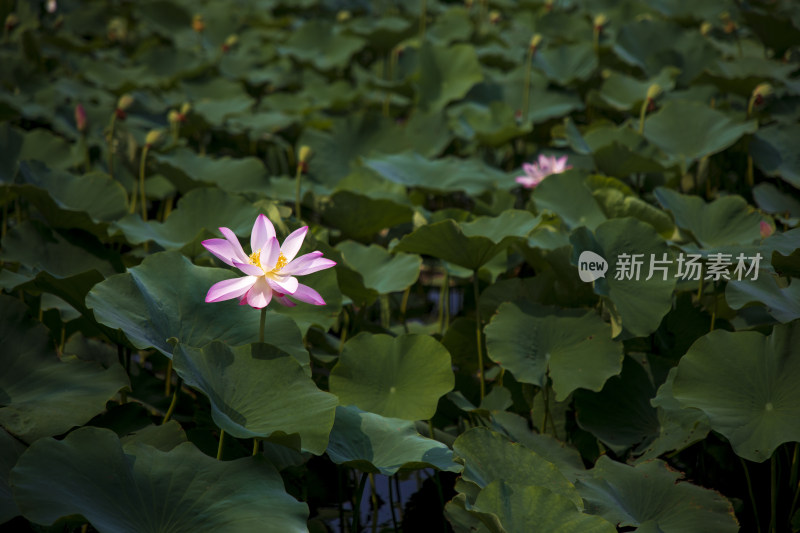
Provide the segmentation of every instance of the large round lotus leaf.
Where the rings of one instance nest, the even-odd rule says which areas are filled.
[[[402,239],[393,250],[410,252],[433,256],[471,270],[477,270],[515,241],[528,235],[540,221],[527,211],[513,210],[506,210],[498,217],[480,217],[471,222],[459,225],[451,219],[422,226]]]
[[[473,46],[468,44],[457,44],[446,48],[433,45],[426,41],[420,49],[419,58],[419,71],[418,94],[420,108],[424,111],[439,110],[443,108],[450,102],[464,97],[471,88],[483,79],[482,69]]]
[[[757,122],[753,120],[741,121],[701,103],[689,101],[669,101],[661,109],[647,118],[645,122],[644,135],[651,142],[663,150],[686,172],[691,165],[703,157],[717,153],[731,146],[744,135],[754,133],[757,129]]]
[[[216,159],[200,155],[187,148],[180,148],[164,154],[156,152],[151,153],[149,157],[157,163],[158,171],[172,181],[179,190],[184,192],[201,185],[196,182],[214,184],[223,189],[233,192],[258,191],[263,192],[268,189],[268,181],[266,169],[261,161],[254,157],[235,158],[227,157]]]
[[[308,506],[295,500],[285,492],[280,476],[268,462],[260,457],[221,462],[205,455],[190,443],[183,443],[167,453],[139,443],[124,449],[116,435],[110,430],[88,427],[75,430],[63,440],[45,439],[34,443],[21,457],[10,476],[15,497],[24,516],[36,524],[48,525],[65,516],[82,514],[99,532],[124,531],[178,533],[214,531],[248,532],[262,530],[265,524],[285,532],[307,532]]]
[[[598,226],[594,238],[584,227],[574,231],[570,238],[573,245],[573,264],[577,265],[581,252],[593,251],[608,261],[608,270],[604,277],[594,280],[594,292],[608,298],[613,302],[612,319],[616,336],[618,328],[623,328],[637,336],[646,336],[657,329],[664,315],[671,309],[676,267],[672,262],[665,265],[653,264],[656,268],[667,266],[667,273],[654,269],[650,278],[651,260],[662,261],[665,253],[668,261],[672,261],[671,252],[652,226],[631,218],[611,219]],[[627,265],[620,258],[621,253],[631,255]],[[640,264],[639,272],[633,267],[634,259]],[[633,258],[633,254],[642,256]]]
[[[328,454],[333,462],[357,468],[363,471],[391,476],[401,469],[417,469],[431,467],[446,471],[457,472],[462,469],[452,461],[452,453],[447,446],[437,441],[421,436],[414,427],[414,423],[410,421],[386,417],[362,411],[353,406],[338,406],[336,410],[336,417],[327,450]]]
[[[635,196],[626,194],[616,188],[604,187],[594,191],[593,195],[600,205],[608,219],[630,217],[638,219],[651,225],[662,237],[667,238],[671,237],[674,231],[674,223],[668,214]]]
[[[695,443],[705,438],[711,429],[707,417],[702,411],[695,409],[682,409],[678,401],[674,398],[672,389],[677,367],[672,367],[669,372],[667,379],[659,388],[657,393],[650,403],[657,408],[658,426],[658,435],[637,460],[639,462],[656,458],[665,453],[682,450]]]
[[[655,190],[655,195],[661,205],[672,213],[677,226],[691,232],[701,246],[707,248],[739,244],[748,244],[761,238],[760,231],[761,216],[750,208],[745,200],[738,196],[725,196],[707,204],[701,197],[690,195],[683,195],[670,189],[660,187]]]
[[[652,84],[656,84],[664,91],[671,91],[674,87],[676,77],[681,71],[674,67],[665,67],[658,75],[646,80],[640,80],[625,74],[614,71],[610,71],[606,77],[597,95],[602,101],[613,108],[623,111],[629,111],[642,104],[646,99],[648,90]]]
[[[772,176],[779,176],[787,182],[800,190],[800,155],[797,150],[797,140],[800,135],[800,125],[778,124],[759,129],[750,143],[750,152],[756,165],[766,174]]]
[[[533,65],[545,73],[549,79],[563,86],[567,86],[576,81],[582,81],[591,77],[598,65],[597,56],[590,42],[582,42],[574,44],[566,45],[562,44],[557,46],[549,47],[536,53],[533,60]]]
[[[455,380],[451,365],[450,355],[443,345],[431,337],[411,334],[394,337],[361,333],[347,342],[337,364],[332,370],[330,376],[330,391],[338,396],[342,405],[355,405],[361,409],[387,417],[411,420],[429,419],[434,415],[440,397],[453,389]]]
[[[232,277],[232,270],[198,267],[176,252],[162,252],[148,256],[139,266],[131,268],[126,273],[113,276],[95,286],[86,297],[86,305],[91,308],[97,321],[113,329],[121,329],[133,345],[140,349],[153,347],[171,359],[173,348],[168,339],[175,338],[184,345],[200,347],[214,340],[222,341],[231,345],[242,345],[252,343],[258,339],[260,312],[248,306],[239,306],[237,300],[206,304],[205,299],[207,291],[215,283]],[[308,355],[303,347],[299,330],[290,318],[268,312],[266,322],[267,339],[272,344],[291,354],[300,361],[308,362]]]
[[[673,163],[665,159],[665,154],[656,146],[648,141],[628,124],[616,126],[608,123],[601,123],[590,127],[580,138],[576,138],[576,131],[571,132],[573,146],[583,140],[591,152],[599,169],[609,175],[623,177],[638,172],[662,172]]]
[[[551,86],[546,76],[534,70],[530,74],[530,79],[528,99],[529,104],[528,117],[522,117],[523,122],[529,124],[540,123],[567,115],[573,111],[583,109],[583,103],[576,93],[564,89]],[[525,78],[528,74],[528,70],[521,64],[507,73],[492,73],[491,78],[476,86],[470,91],[467,100],[490,106],[492,102],[502,100],[513,110],[521,112],[524,105],[524,97]]]
[[[321,70],[328,70],[339,67],[344,67],[349,61],[352,55],[364,47],[366,41],[359,37],[337,33],[334,24],[321,20],[311,20],[292,33],[290,38],[279,49],[282,53],[287,54],[299,60],[309,62]]]
[[[575,393],[575,403],[576,417],[580,427],[590,432],[614,450],[620,453],[628,448],[649,443],[658,432],[658,422],[655,409],[650,403],[656,392],[645,369],[631,357],[625,357],[621,374],[610,378],[599,393],[579,390]]]
[[[4,368],[0,376],[0,425],[23,441],[32,442],[43,437],[61,434],[75,426],[83,424],[105,409],[106,404],[120,389],[130,386],[125,371],[117,364],[105,370],[97,363],[68,358],[60,359],[52,349],[46,328],[28,317],[26,307],[15,298],[0,296],[0,355],[0,367]]]
[[[210,400],[214,422],[222,429],[238,438],[266,438],[275,433],[300,434],[302,449],[318,455],[324,452],[334,419],[336,397],[320,390],[304,372],[297,360],[273,346],[261,343],[233,348],[220,342],[213,342],[200,349],[179,344],[173,355],[173,367],[186,384],[202,391]]]
[[[612,50],[625,62],[641,68],[647,76],[656,76],[664,67],[676,66],[682,70],[677,80],[679,85],[687,85],[707,68],[715,64],[718,54],[703,36],[697,31],[688,30],[674,22],[644,17],[621,27],[617,34],[617,38]],[[694,124],[690,121],[684,124]]]
[[[784,220],[789,225],[794,227],[800,224],[800,201],[788,192],[782,192],[772,184],[767,182],[763,182],[755,186],[752,190],[754,200],[760,209],[768,213],[774,214],[778,218]]]
[[[552,380],[557,399],[562,402],[572,391],[581,388],[599,391],[608,378],[620,372],[623,358],[622,344],[612,340],[610,327],[594,312],[583,314],[560,314],[549,308],[526,306],[522,307],[510,302],[501,305],[489,324],[485,327],[487,353],[491,359],[510,371],[517,381],[534,384],[540,387],[545,386],[548,374]]]
[[[49,167],[55,169],[66,170],[82,163],[84,155],[79,143],[72,144],[60,137],[44,129],[36,129],[22,133],[24,140],[18,157],[19,161],[32,160],[40,160]]]
[[[673,533],[734,533],[739,531],[731,503],[718,493],[686,482],[680,482],[681,474],[669,468],[667,464],[659,460],[643,463],[634,467],[613,461],[607,456],[601,456],[594,467],[576,485],[584,500],[587,512],[599,515],[620,527],[632,526],[639,531]]]
[[[341,230],[344,234],[354,238],[371,240],[374,235],[384,229],[412,221],[413,211],[409,206],[399,204],[391,200],[376,198],[349,191],[338,191],[331,196],[329,203],[325,205],[322,216],[325,223]]]
[[[415,152],[404,152],[390,155],[376,156],[364,159],[364,165],[389,181],[409,187],[417,187],[438,192],[450,192],[463,191],[471,195],[478,195],[488,190],[499,188],[509,188],[513,182],[508,175],[478,160],[447,157],[431,160]]]
[[[374,291],[378,294],[387,294],[404,290],[417,281],[422,263],[421,257],[414,254],[399,253],[391,254],[383,247],[376,245],[364,246],[352,241],[345,241],[338,244],[337,248],[342,254],[344,261],[362,274],[364,286]]]
[[[569,230],[583,225],[592,230],[607,219],[585,182],[585,176],[579,172],[568,172],[549,176],[536,188],[532,195],[532,199],[538,209],[547,209],[559,215]]]
[[[514,111],[506,102],[491,102],[489,106],[485,106],[470,102],[457,106],[453,106],[449,111],[454,131],[460,137],[470,141],[476,141],[482,144],[494,147],[498,147],[513,139],[531,131],[531,123],[522,126],[517,123]]]
[[[616,529],[612,524],[600,517],[583,513],[568,498],[544,487],[515,483],[509,483],[498,480],[490,484],[480,492],[472,509],[479,512],[495,514],[499,519],[504,531],[513,532],[522,532],[545,531],[555,533],[616,533]]]
[[[8,481],[11,470],[25,449],[23,445],[8,433],[0,428],[0,525],[21,514],[13,497]]]
[[[511,441],[500,434],[485,428],[472,428],[458,437],[453,446],[456,459],[465,465],[461,478],[483,488],[498,480],[514,484],[544,487],[562,496],[577,509],[583,509],[583,503],[575,487],[559,470],[553,463],[549,462],[532,450]]]
[[[20,173],[24,185],[18,188],[20,194],[29,200],[46,218],[49,224],[54,227],[81,228],[101,235],[98,225],[116,220],[127,214],[127,194],[124,188],[105,174],[91,173],[78,177],[64,171],[52,171],[38,161],[21,162]]]
[[[217,188],[203,187],[189,192],[180,199],[177,206],[164,223],[157,221],[143,221],[139,215],[130,215],[112,224],[111,229],[122,231],[129,243],[138,244],[149,241],[154,241],[165,249],[179,249],[190,243],[196,244],[190,251],[196,254],[202,250],[198,241],[209,232],[218,235],[217,227],[226,226],[239,236],[248,236],[252,228],[253,222],[262,211],[240,196],[227,193]]]
[[[732,332],[716,330],[697,340],[680,361],[673,386],[673,395],[683,408],[690,407],[702,410],[708,416],[712,428],[727,437],[738,456],[757,462],[768,460],[776,448],[785,442],[800,441],[800,376],[800,322],[787,325],[777,325],[769,337],[756,332]]]
[[[764,304],[768,313],[781,323],[788,323],[800,317],[800,280],[792,277],[792,282],[789,286],[782,288],[778,285],[774,277],[762,273],[757,280],[731,281],[726,285],[725,298],[728,305],[733,309],[740,309],[752,302],[759,302]]]
[[[304,338],[312,326],[319,326],[324,332],[337,323],[342,306],[343,296],[339,285],[337,271],[331,268],[300,277],[300,282],[313,288],[320,294],[325,301],[325,305],[320,306],[300,303],[294,307],[288,307],[279,305],[273,306],[273,311],[277,314],[292,318]],[[301,250],[300,255],[306,251]]]

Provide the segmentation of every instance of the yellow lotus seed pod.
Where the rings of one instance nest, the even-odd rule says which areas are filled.
[[[649,100],[653,100],[658,97],[661,93],[662,89],[659,85],[654,83],[655,84],[650,85],[647,92],[647,99]]]
[[[182,115],[186,115],[190,112],[192,108],[191,103],[187,102],[183,103],[180,109],[180,114]]]
[[[174,110],[170,110],[167,117],[170,124],[174,124],[180,121],[180,114],[178,111]]]
[[[223,45],[229,49],[235,46],[238,42],[239,38],[237,34],[230,34],[226,39]]]
[[[194,14],[192,22],[192,27],[194,31],[199,33],[205,31],[205,24],[204,19],[202,14]]]
[[[117,108],[124,111],[128,109],[132,105],[134,101],[134,97],[127,93],[126,93],[119,97],[117,104]]]
[[[305,145],[302,145],[299,151],[298,157],[298,161],[301,163],[306,162],[311,153],[311,150],[309,146]]]
[[[541,43],[543,39],[542,35],[537,33],[533,35],[530,41],[529,45],[531,49],[537,49]]]
[[[346,10],[342,10],[337,13],[337,17],[336,17],[338,22],[344,22],[350,19],[351,18],[351,14],[350,12]]]
[[[145,143],[147,146],[151,146],[159,142],[163,135],[162,130],[155,129],[157,130],[152,130],[146,135]]]
[[[770,96],[773,92],[773,87],[768,83],[762,83],[755,87],[753,91],[753,96],[755,97],[759,96],[763,98]]]
[[[601,28],[605,26],[608,22],[608,19],[606,15],[601,13],[594,17],[594,24],[595,28]]]
[[[705,36],[709,35],[713,29],[713,25],[709,22],[706,21],[701,24],[700,29],[700,33]]]

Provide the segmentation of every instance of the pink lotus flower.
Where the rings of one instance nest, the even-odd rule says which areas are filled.
[[[534,188],[540,184],[547,176],[554,174],[559,174],[573,167],[567,164],[567,156],[560,157],[539,155],[537,163],[528,164],[528,163],[523,164],[523,169],[526,175],[516,177],[516,182],[527,188]]]
[[[323,298],[313,289],[298,282],[294,275],[304,275],[335,266],[336,262],[321,257],[323,252],[317,251],[295,258],[308,231],[307,225],[291,233],[280,246],[273,225],[265,215],[261,214],[256,219],[250,238],[252,253],[248,256],[244,251],[236,236],[229,228],[224,227],[218,228],[226,239],[211,239],[201,242],[205,248],[225,263],[239,269],[247,276],[218,282],[210,288],[205,299],[206,302],[218,302],[234,298],[240,298],[240,305],[246,304],[258,309],[266,307],[273,298],[282,304],[290,307],[297,305],[286,296],[315,305],[325,305]]]

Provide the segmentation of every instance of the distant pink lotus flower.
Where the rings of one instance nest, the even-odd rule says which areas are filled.
[[[84,132],[87,127],[87,115],[85,109],[80,103],[75,106],[74,112],[76,127],[79,132]]]
[[[573,167],[567,164],[567,156],[560,157],[539,155],[537,163],[528,164],[528,163],[523,164],[523,169],[526,175],[516,177],[516,182],[527,188],[534,188],[540,184],[547,176],[554,174],[559,174]]]
[[[308,230],[307,226],[300,228],[289,235],[280,247],[273,224],[262,214],[256,218],[251,235],[251,255],[246,255],[236,236],[229,228],[223,227],[218,228],[226,239],[210,239],[202,242],[203,246],[222,261],[239,269],[247,276],[218,282],[210,288],[205,299],[206,302],[218,302],[235,298],[240,298],[240,305],[246,304],[258,309],[266,307],[273,298],[283,305],[292,306],[297,305],[286,297],[290,296],[297,300],[315,305],[325,305],[323,298],[313,289],[298,282],[294,275],[305,275],[335,266],[336,262],[321,257],[323,252],[317,251],[295,258],[303,242]]]
[[[774,229],[768,222],[764,221],[760,221],[760,233],[762,238],[766,238],[773,234],[774,230]]]

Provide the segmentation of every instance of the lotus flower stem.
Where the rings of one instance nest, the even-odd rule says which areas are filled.
[[[114,141],[115,127],[117,116],[116,110],[112,115],[109,128],[108,141],[108,170],[109,174],[112,179],[114,178],[113,162],[114,154]]]
[[[171,358],[168,362],[167,369],[165,375],[165,396],[168,397],[170,396],[172,370],[173,366]]]
[[[537,34],[532,37],[529,45],[526,57],[526,63],[524,84],[523,91],[523,102],[521,119],[523,123],[527,123],[528,119],[529,105],[530,82],[533,57],[542,39],[541,35]]]
[[[476,323],[476,334],[478,366],[478,373],[480,388],[480,398],[482,402],[485,395],[485,384],[483,362],[482,344],[481,325],[479,302],[479,288],[478,271],[475,269],[473,277],[473,284],[475,301]]]
[[[173,413],[175,409],[177,402],[178,395],[181,387],[181,382],[180,377],[173,392],[173,393],[171,402],[162,422],[162,425],[166,424],[169,420]]]
[[[253,441],[253,451],[252,456],[257,456],[260,450],[259,446],[260,442],[259,438],[254,438]]]
[[[542,395],[543,393],[544,410],[543,421],[540,430],[542,434],[547,434],[547,425],[549,413],[549,391],[548,384],[549,376],[550,375],[546,374],[545,379],[545,383],[541,390]]]
[[[371,498],[372,508],[372,531],[377,533],[378,508],[378,504],[377,493],[374,474],[370,472],[369,477]]]
[[[349,315],[346,309],[343,308],[342,311],[343,314],[341,327],[340,332],[340,338],[339,353],[342,353],[344,344],[345,344],[349,327]]]
[[[225,431],[221,429],[220,432],[218,448],[216,459],[220,461],[222,460],[223,447],[224,443]]]
[[[259,334],[259,342],[261,343],[265,342],[264,339],[266,316],[266,307],[261,309],[260,319]]]
[[[401,303],[401,309],[400,311],[402,324],[406,333],[410,333],[409,332],[406,322],[406,316],[408,301],[409,299],[411,286],[408,286],[404,291]]]
[[[145,222],[147,219],[146,205],[145,182],[146,160],[149,149],[149,144],[146,144],[143,149],[140,165],[139,182],[139,186],[141,198],[141,206],[142,218]],[[135,192],[134,194],[132,212],[135,211]]]
[[[745,460],[740,457],[746,480],[748,491],[749,496],[752,504],[753,509],[754,519],[756,523],[758,533],[761,533],[761,524],[759,519],[757,506],[747,465]]]
[[[353,509],[353,519],[351,531],[355,532],[359,532],[359,523],[361,502],[367,479],[369,473],[364,472],[361,477],[356,494],[356,500],[355,505]]]
[[[427,6],[427,0],[421,0],[420,13],[419,32],[419,36],[420,40],[424,40],[426,31]]]
[[[778,484],[777,465],[776,467],[777,460],[776,456],[777,454],[777,450],[774,451],[770,459],[771,487],[771,515],[769,529],[771,533],[777,533],[777,500]]]
[[[386,329],[389,329],[391,320],[391,316],[390,303],[388,294],[380,295],[380,310],[381,326]]]
[[[388,496],[393,528],[394,531],[399,531],[395,510],[395,506],[393,494],[392,483],[393,476],[387,477],[388,485]]]

